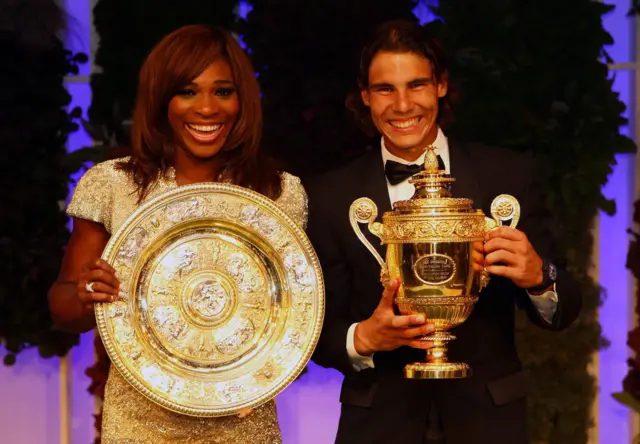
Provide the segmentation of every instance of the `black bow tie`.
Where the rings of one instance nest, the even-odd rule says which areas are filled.
[[[393,185],[399,184],[411,176],[423,170],[424,168],[423,164],[403,164],[389,159],[385,164],[385,174],[390,184]],[[437,156],[439,169],[444,170],[446,169],[442,158],[439,155]]]

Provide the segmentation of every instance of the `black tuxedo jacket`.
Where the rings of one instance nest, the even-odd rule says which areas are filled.
[[[451,173],[457,180],[452,186],[453,196],[472,198],[475,207],[482,208],[487,216],[492,199],[503,192],[515,196],[521,204],[521,216],[518,228],[526,233],[537,252],[553,261],[559,268],[557,284],[558,306],[552,324],[543,320],[525,291],[506,279],[493,276],[488,287],[482,291],[473,312],[467,321],[453,331],[458,338],[450,344],[449,359],[464,361],[472,366],[473,376],[465,380],[404,380],[402,370],[406,363],[424,359],[424,351],[403,347],[390,352],[374,353],[375,368],[358,372],[353,369],[346,350],[347,331],[351,324],[369,318],[381,299],[380,267],[374,258],[360,242],[351,228],[348,215],[351,202],[360,197],[369,197],[378,205],[379,215],[391,209],[380,148],[373,149],[346,166],[323,175],[306,183],[309,200],[308,234],[321,262],[326,286],[326,313],[324,327],[313,360],[321,366],[337,369],[345,375],[341,394],[342,410],[336,443],[347,444],[399,443],[418,444],[423,442],[429,406],[433,401],[442,420],[447,444],[489,443],[496,444],[526,444],[525,382],[514,342],[514,314],[516,306],[525,310],[530,320],[544,329],[561,329],[570,325],[580,312],[581,298],[577,284],[563,269],[563,261],[555,254],[553,237],[546,222],[548,218],[533,162],[529,157],[507,150],[478,145],[460,144],[450,140]],[[385,247],[362,225],[363,231],[384,259]]]

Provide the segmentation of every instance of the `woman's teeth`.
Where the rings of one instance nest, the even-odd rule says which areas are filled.
[[[221,124],[211,125],[199,125],[187,124],[187,126],[191,129],[201,132],[214,132],[218,130],[222,125]]]
[[[207,125],[202,125],[186,124],[187,131],[199,142],[208,143],[213,142],[217,137],[221,130],[224,125],[223,124]]]

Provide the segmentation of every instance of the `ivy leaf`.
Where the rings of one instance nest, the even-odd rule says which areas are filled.
[[[640,412],[640,401],[634,397],[629,393],[625,392],[612,393],[612,397],[622,404],[632,409],[636,412]]]
[[[609,216],[611,216],[615,215],[616,211],[616,201],[612,199],[607,199],[603,196],[602,195],[599,201],[599,207],[603,212]]]

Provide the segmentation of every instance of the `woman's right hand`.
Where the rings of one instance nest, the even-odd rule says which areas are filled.
[[[99,258],[95,258],[85,263],[81,269],[78,280],[78,297],[84,306],[89,309],[93,309],[94,302],[113,302],[118,298],[120,284],[115,275],[115,269],[105,261]]]

